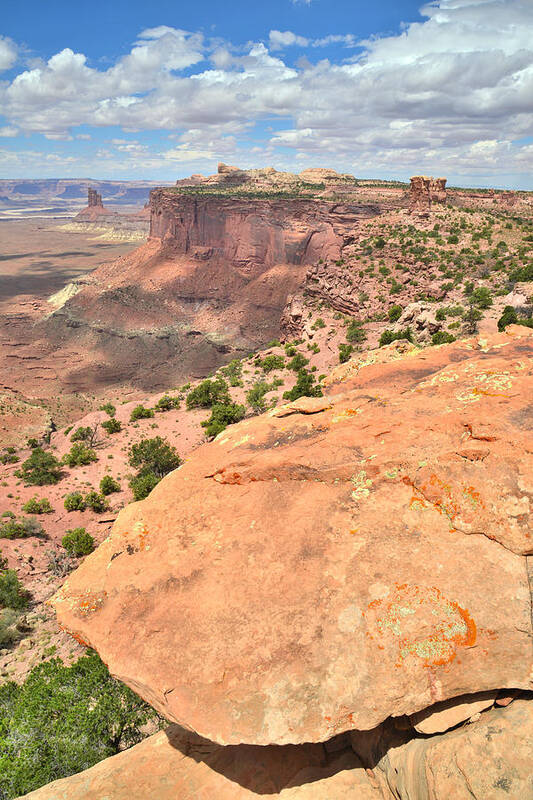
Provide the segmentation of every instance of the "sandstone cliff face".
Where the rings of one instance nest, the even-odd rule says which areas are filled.
[[[221,259],[249,276],[277,264],[312,264],[320,258],[339,259],[343,246],[350,241],[359,221],[379,214],[379,207],[353,203],[339,204],[303,199],[264,199],[180,194],[167,190],[154,190],[151,194],[151,236],[172,241],[179,253]]]
[[[96,350],[105,356],[104,378],[118,383],[128,380],[145,389],[156,390],[183,380],[208,374],[230,358],[239,357],[279,336],[281,315],[288,299],[303,284],[307,267],[321,258],[338,259],[342,247],[351,239],[360,221],[379,214],[377,204],[335,203],[307,199],[236,197],[232,196],[191,194],[158,188],[151,196],[151,235],[147,244],[114,262],[101,266],[85,279],[78,292],[42,324],[47,336],[59,349],[67,344],[81,351]],[[93,374],[84,385],[82,371],[77,372],[75,389],[87,390],[94,381]],[[91,206],[89,214],[106,210]]]

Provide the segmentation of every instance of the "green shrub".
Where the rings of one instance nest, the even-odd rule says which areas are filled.
[[[4,452],[0,454],[0,464],[7,465],[7,464],[16,463],[19,461],[19,457],[16,454],[16,449],[13,447],[5,447]]]
[[[79,557],[90,554],[94,549],[95,543],[93,537],[88,533],[84,527],[79,527],[67,530],[66,534],[62,539],[62,545],[67,552],[72,557]]]
[[[138,404],[132,411],[130,417],[130,421],[135,421],[139,419],[150,418],[154,417],[156,412],[152,409],[145,408],[142,404]]]
[[[155,406],[155,412],[165,412],[176,409],[179,409],[180,405],[179,398],[165,394],[158,401]]]
[[[445,309],[441,308],[438,308],[436,314],[436,320],[439,321],[444,321],[446,318],[446,314]]]
[[[490,290],[486,287],[478,287],[474,289],[471,295],[471,299],[479,309],[487,309],[492,306],[493,302]]]
[[[100,406],[100,410],[104,411],[110,418],[114,417],[116,412],[116,407],[110,402],[108,402]]]
[[[98,457],[95,451],[83,442],[78,442],[73,444],[69,452],[64,455],[62,462],[72,468],[76,466],[84,466],[97,461]]]
[[[266,403],[264,397],[266,393],[272,390],[271,385],[264,381],[257,381],[246,393],[246,399],[249,405],[257,412],[263,412],[266,407]]]
[[[179,466],[182,462],[175,448],[160,436],[150,439],[143,439],[139,443],[132,445],[129,451],[129,464],[134,467],[151,472],[161,478]]]
[[[228,403],[218,403],[213,405],[209,419],[201,423],[206,430],[206,435],[210,437],[214,437],[224,430],[229,425],[238,422],[244,418],[245,412],[245,407],[232,402]]]
[[[154,473],[149,471],[143,471],[130,479],[129,483],[135,501],[139,501],[145,499],[156,485],[160,482],[161,478]]]
[[[410,327],[406,328],[397,332],[387,329],[381,334],[379,342],[380,347],[391,343],[397,340],[406,340],[410,342],[413,342],[412,334]]]
[[[242,365],[241,361],[237,359],[233,359],[230,363],[221,369],[222,374],[228,378],[231,387],[242,386]],[[275,344],[271,343],[267,346],[276,346]],[[279,346],[279,341],[275,343]]]
[[[339,346],[339,363],[343,363],[347,362],[350,358],[353,352],[353,345],[345,343],[341,343]]]
[[[96,435],[97,425],[93,428],[89,426],[82,427],[78,427],[74,432],[70,438],[71,442],[83,442],[92,444]]]
[[[138,743],[145,737],[147,728],[161,727],[156,712],[136,694],[111,676],[103,663],[95,653],[83,657],[68,668],[57,658],[37,664],[21,684],[6,681],[0,688],[0,798],[7,800],[26,794],[50,782],[85,770],[102,760]]]
[[[53,513],[53,509],[50,502],[47,498],[43,498],[39,499],[37,497],[33,497],[22,506],[22,510],[26,513],[31,514],[44,514]]]
[[[513,324],[522,325],[528,327],[533,327],[533,319],[528,319],[520,318],[515,309],[509,305],[504,308],[503,313],[498,321],[498,330],[503,331],[508,325]]]
[[[533,281],[533,263],[530,264],[514,270],[509,274],[509,280],[514,283],[515,282],[528,282]]]
[[[454,342],[456,340],[454,336],[448,332],[444,331],[438,331],[432,335],[432,345],[437,345]]]
[[[100,491],[102,495],[107,496],[113,493],[120,491],[120,485],[115,479],[108,475],[105,475],[101,480],[99,485]]]
[[[226,381],[222,378],[218,378],[214,380],[208,379],[203,381],[187,394],[186,403],[188,409],[197,408],[209,408],[216,404],[225,404],[231,402]]]
[[[109,510],[109,506],[108,502],[104,496],[100,494],[93,490],[92,490],[86,494],[84,500],[87,508],[90,508],[93,512],[98,513],[102,513]]]
[[[120,432],[122,428],[121,422],[114,417],[109,418],[111,419],[106,420],[102,423],[102,427],[106,432],[109,435]]]
[[[388,317],[389,321],[393,323],[397,321],[401,316],[403,312],[403,307],[397,304],[390,307],[388,311]]]
[[[67,495],[64,500],[64,505],[65,509],[69,512],[78,511],[84,511],[86,508],[86,504],[83,496],[81,492],[76,491]]]
[[[363,329],[361,321],[353,319],[350,323],[347,329],[346,334],[346,338],[348,342],[353,343],[361,343],[365,341],[367,337],[365,330]]]
[[[27,447],[31,449],[37,448],[38,446],[38,440],[34,437],[32,437],[27,440]]]
[[[274,370],[283,369],[285,365],[285,358],[281,355],[270,354],[260,361],[260,365],[264,372],[266,373],[270,372]]]
[[[0,538],[13,539],[44,535],[44,530],[41,524],[33,517],[21,517],[17,520],[16,518],[9,517],[0,522]]]
[[[132,446],[129,451],[129,465],[139,468],[137,474],[130,479],[129,483],[136,501],[144,499],[164,476],[179,466],[182,462],[175,448],[159,436],[152,439],[145,439]]]
[[[15,473],[17,477],[21,478],[25,484],[34,485],[52,485],[58,483],[62,476],[61,465],[57,458],[52,454],[38,447],[34,448],[30,456]]]
[[[305,366],[309,364],[309,360],[299,352],[296,352],[293,358],[288,362],[287,367],[294,372],[298,372],[304,368]]]
[[[476,308],[473,303],[470,303],[469,307],[463,317],[464,326],[467,333],[472,334],[476,333],[478,325],[477,324],[482,318],[482,314],[480,310]]]
[[[0,607],[5,608],[9,608],[18,610],[26,607],[28,603],[28,593],[23,587],[19,580],[16,572],[12,569],[5,569],[0,572]]]
[[[314,330],[321,329],[325,328],[326,325],[324,321],[324,320],[320,317],[315,320],[315,321],[312,326],[313,331]]]
[[[303,396],[318,397],[323,395],[322,390],[319,385],[315,385],[315,379],[313,375],[304,369],[301,369],[298,373],[297,381],[292,389],[285,392],[284,391],[283,398],[288,400],[293,401]]]

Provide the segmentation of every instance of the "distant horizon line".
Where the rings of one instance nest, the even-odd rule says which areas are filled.
[[[30,182],[57,182],[62,181],[74,183],[78,182],[123,184],[128,183],[142,183],[156,186],[173,186],[179,180],[185,179],[178,177],[171,181],[159,181],[147,178],[114,178],[78,177],[14,177],[0,177],[0,183],[9,181]],[[520,189],[506,185],[494,184],[487,186],[471,184],[447,184],[447,189],[461,189],[466,190],[470,189],[506,191],[532,193],[533,189]],[[354,175],[355,180],[366,181],[372,181],[388,183],[397,183],[408,185],[410,179],[390,178]],[[247,169],[262,169],[261,166]],[[276,170],[281,173],[287,170]],[[242,171],[248,171],[244,167]],[[423,173],[415,173],[420,176]]]

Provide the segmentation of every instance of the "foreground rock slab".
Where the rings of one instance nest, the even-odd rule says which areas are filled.
[[[381,792],[372,786],[357,757],[347,743],[343,750],[328,755],[323,745],[309,745],[280,747],[236,746],[222,747],[185,731],[177,726],[171,726],[167,731],[154,735],[131,749],[99,763],[87,771],[54,782],[25,796],[34,800],[129,800],[133,797],[137,800],[252,800],[259,797],[280,798],[284,800],[341,800],[349,796],[361,800],[381,800]]]
[[[386,752],[379,761],[374,773],[385,798],[399,798],[403,800],[441,800],[446,797],[455,800],[520,800],[533,797],[533,774],[531,768],[533,748],[533,700],[515,700],[508,708],[484,712],[478,722],[438,736],[418,738],[403,743],[398,735],[385,743]]]
[[[409,715],[451,697],[489,690],[531,687],[531,601],[525,556],[533,552],[530,527],[533,479],[533,340],[530,329],[516,327],[491,339],[474,339],[422,351],[391,346],[338,369],[320,402],[291,403],[286,417],[278,411],[232,426],[162,481],[146,500],[122,510],[111,535],[68,580],[53,600],[62,626],[100,653],[111,670],[168,718],[220,744],[281,744],[325,740],[348,729],[372,729],[389,716]]]

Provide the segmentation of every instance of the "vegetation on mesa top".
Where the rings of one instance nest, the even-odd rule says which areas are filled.
[[[199,186],[175,187],[165,188],[163,191],[175,194],[211,196],[230,197],[249,199],[267,199],[271,198],[288,199],[321,199],[319,193],[323,192],[326,187],[324,183],[310,183],[302,182],[283,188],[274,186],[270,189],[247,188],[246,184],[226,187],[217,185],[209,186],[197,185]],[[354,180],[354,189],[357,184]]]

